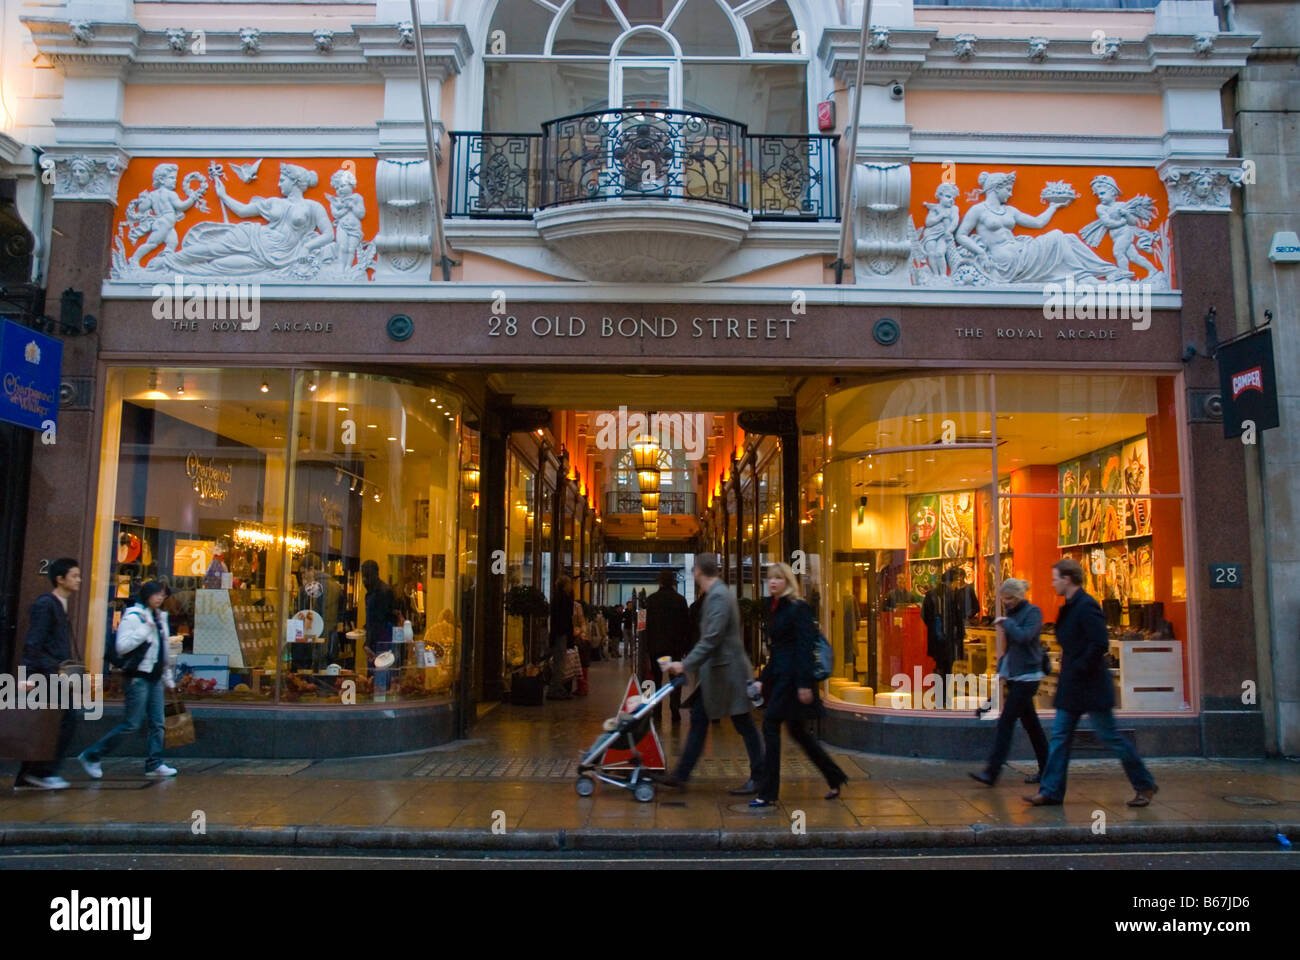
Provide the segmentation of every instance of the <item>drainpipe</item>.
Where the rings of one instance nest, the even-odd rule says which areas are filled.
[[[448,258],[443,223],[443,214],[437,170],[436,149],[429,92],[429,83],[418,0],[410,0],[416,50],[416,62],[419,76],[432,191],[432,240],[433,268],[441,267],[443,281],[451,281],[450,268],[456,262]],[[437,278],[431,269],[431,280]]]
[[[850,120],[852,124],[847,150],[844,172],[844,187],[840,211],[841,221],[841,230],[838,259],[832,264],[836,274],[836,284],[842,283],[844,271],[850,263],[850,220],[856,150],[860,120],[861,95],[865,77],[865,62],[868,45],[871,7],[871,0],[864,0],[855,86]]]

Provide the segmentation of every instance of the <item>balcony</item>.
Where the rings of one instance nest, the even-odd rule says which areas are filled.
[[[636,491],[605,491],[602,533],[611,551],[626,550],[637,553],[641,548],[636,546],[645,537],[642,519],[642,496]],[[698,535],[700,527],[698,515],[698,497],[695,491],[664,492],[660,492],[658,542],[692,543]]]
[[[837,219],[835,137],[751,135],[743,124],[717,117],[675,110],[611,109],[566,117],[544,123],[540,134],[454,132],[448,217],[484,219],[532,219],[545,243],[577,266],[588,278],[623,282],[695,280],[745,239],[752,221],[833,221]]]

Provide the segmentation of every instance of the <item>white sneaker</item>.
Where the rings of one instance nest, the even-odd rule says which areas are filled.
[[[15,784],[15,789],[26,789],[59,790],[68,788],[71,784],[59,776],[43,777],[27,774],[22,777],[19,783]]]
[[[76,758],[83,768],[86,774],[92,779],[98,780],[103,778],[103,772],[101,763],[89,760],[84,754],[78,754]]]
[[[154,769],[145,773],[146,777],[155,778],[168,778],[175,777],[178,772],[175,768],[169,766],[164,763]]]

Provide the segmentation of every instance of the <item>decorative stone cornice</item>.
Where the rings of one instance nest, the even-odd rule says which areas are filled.
[[[875,83],[908,76],[923,66],[938,34],[936,29],[905,29],[890,27],[887,34],[887,44],[883,46],[870,46],[866,61],[866,76],[868,81]],[[818,50],[818,57],[838,85],[851,85],[855,79],[860,32],[858,27],[829,27],[823,33]]]
[[[1182,211],[1226,213],[1231,210],[1231,191],[1244,183],[1244,171],[1240,160],[1228,158],[1199,160],[1193,159],[1164,160],[1157,168],[1158,175],[1166,187],[1170,211],[1174,213]]]
[[[53,64],[71,72],[100,72],[105,68],[124,68],[132,62],[137,55],[143,30],[138,24],[122,22],[100,23],[72,22],[50,18],[22,17],[21,21],[28,29],[37,50]]]
[[[377,78],[392,67],[415,69],[414,49],[403,44],[396,24],[359,24],[347,30],[264,31],[254,26],[231,30],[203,30],[201,54],[195,52],[196,29],[179,24],[149,31],[134,23],[92,23],[89,42],[79,42],[68,21],[49,18],[24,18],[38,51],[54,64],[70,72],[116,70],[126,75],[215,73],[289,75],[312,74],[359,74]],[[473,50],[465,26],[453,24],[430,24],[424,28],[426,56],[431,76],[442,79],[461,72]]]
[[[129,161],[129,155],[118,149],[83,149],[53,148],[41,154],[40,163],[43,170],[52,170],[54,174],[54,200],[101,201],[116,205],[119,180]]]
[[[442,78],[462,72],[473,50],[466,27],[460,24],[433,23],[422,27],[426,60],[432,77]],[[368,63],[384,66],[408,66],[413,70],[416,66],[413,45],[406,45],[397,24],[358,24],[353,28]]]
[[[869,49],[866,64],[867,81],[874,83],[911,77],[913,84],[944,86],[982,81],[1001,84],[1029,81],[1039,84],[1076,84],[1081,81],[1143,85],[1156,91],[1169,78],[1185,78],[1200,83],[1222,83],[1243,68],[1259,35],[1238,33],[1171,35],[1152,34],[1141,40],[1121,40],[1099,49],[1092,38],[1069,39],[1019,38],[975,37],[973,44],[968,43],[970,35],[940,36],[936,30],[890,30],[888,49]],[[819,57],[838,84],[850,85],[855,75],[859,30],[851,27],[834,27],[825,29],[819,47]]]

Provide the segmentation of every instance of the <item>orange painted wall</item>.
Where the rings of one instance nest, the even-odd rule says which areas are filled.
[[[1051,584],[1051,565],[1060,558],[1057,527],[1060,503],[1054,499],[1012,499],[1011,547],[1013,552],[1012,567],[1015,578],[1028,581],[1030,585],[1028,599],[1042,610],[1046,620],[1053,620],[1058,601]],[[1013,472],[1010,476],[1011,492],[1015,494],[1056,492],[1058,472],[1054,465],[1034,465]]]
[[[212,188],[208,170],[209,159],[214,159],[223,166],[227,193],[234,199],[248,203],[254,196],[279,197],[278,168],[281,163],[292,163],[317,172],[318,184],[304,193],[305,197],[328,207],[327,195],[335,192],[329,185],[329,178],[343,166],[345,158],[268,158],[262,162],[255,180],[245,185],[230,168],[230,163],[249,164],[259,159],[251,156],[219,156],[214,158],[179,157],[137,157],[132,159],[122,177],[114,222],[116,226],[126,220],[126,205],[151,188],[153,170],[159,163],[170,162],[178,164],[179,172],[176,193],[185,198],[186,193],[182,185],[188,173],[199,172],[210,184],[206,195],[207,213],[192,207],[177,225],[183,248],[185,233],[195,224],[206,221],[223,222],[222,207]],[[375,176],[376,160],[373,156],[348,158],[355,164],[358,192],[366,201],[366,214],[362,223],[364,238],[371,239],[378,230],[378,213],[375,195]],[[146,267],[160,251],[154,251],[144,261]],[[241,220],[226,210],[231,223]],[[136,245],[128,242],[127,253],[131,253]],[[247,222],[262,222],[253,218]]]

